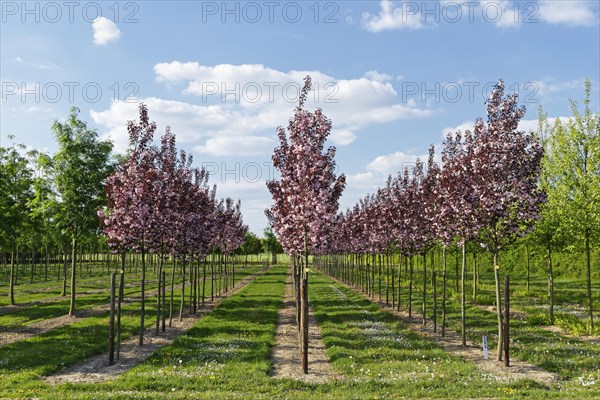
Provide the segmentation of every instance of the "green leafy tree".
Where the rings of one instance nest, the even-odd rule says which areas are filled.
[[[262,244],[264,249],[271,254],[272,260],[272,264],[277,264],[277,254],[283,254],[283,248],[281,244],[278,240],[276,236],[271,227],[266,227],[263,232],[264,237],[262,240]]]
[[[57,233],[52,218],[53,211],[56,200],[52,185],[52,159],[48,154],[34,150],[28,153],[30,160],[30,164],[34,166],[33,191],[33,195],[28,204],[30,210],[29,219],[29,228],[32,244],[36,250],[40,250],[45,254],[44,271],[44,280],[46,281],[48,277],[49,255],[49,248],[56,239]]]
[[[584,252],[586,256],[586,268],[589,328],[591,334],[594,327],[591,282],[591,247],[597,245],[600,234],[600,114],[592,112],[590,108],[591,83],[589,79],[585,83],[584,111],[581,115],[576,101],[571,101],[572,118],[564,123],[557,119],[553,128],[549,130],[546,147],[546,156],[543,161],[543,180],[548,199],[548,213],[557,219],[557,223],[568,239],[569,246]]]
[[[261,239],[255,234],[251,232],[247,232],[244,238],[244,242],[241,247],[243,254],[248,255],[254,255],[256,256],[263,252],[263,247]]]
[[[33,173],[26,157],[20,153],[26,148],[23,144],[14,144],[9,148],[0,147],[0,190],[2,194],[0,198],[0,239],[10,248],[11,258],[9,293],[11,306],[15,304],[14,292],[17,244],[26,226],[29,213],[28,204],[33,195],[31,190],[33,178]],[[9,140],[15,139],[13,136],[9,136]]]
[[[63,123],[56,120],[51,128],[58,143],[59,149],[53,158],[55,183],[59,198],[56,217],[64,233],[70,237],[72,258],[71,283],[71,300],[69,314],[74,316],[75,310],[76,254],[78,241],[81,236],[97,231],[98,225],[97,211],[105,204],[104,191],[105,181],[112,168],[110,161],[110,155],[113,147],[111,142],[99,140],[97,132],[87,128],[87,124],[78,118],[79,109],[73,107],[70,111],[70,115],[67,121]]]

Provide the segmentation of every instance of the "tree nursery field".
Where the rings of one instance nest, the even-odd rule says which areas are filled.
[[[332,399],[600,399],[600,4],[599,0],[371,1],[83,1],[53,2],[1,0],[0,11],[0,399]]]

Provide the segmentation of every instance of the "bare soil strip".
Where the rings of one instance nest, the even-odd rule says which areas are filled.
[[[461,357],[467,361],[474,363],[481,369],[494,374],[498,380],[502,380],[507,381],[521,379],[532,379],[547,385],[551,385],[560,381],[560,377],[556,374],[544,370],[527,362],[511,358],[510,361],[510,367],[506,368],[503,363],[496,360],[496,349],[489,349],[489,357],[486,361],[483,357],[483,350],[481,346],[475,344],[471,341],[467,339],[467,346],[463,348],[461,335],[446,328],[445,337],[441,336],[441,328],[438,323],[438,333],[433,333],[433,321],[427,318],[427,325],[423,326],[421,316],[409,318],[407,311],[398,311],[387,305],[383,302],[379,302],[372,298],[368,297],[365,293],[334,278],[329,277],[343,286],[359,294],[366,299],[374,303],[379,304],[381,308],[389,312],[400,319],[403,324],[413,331],[430,340],[434,341],[450,354]]]
[[[65,315],[58,317],[46,319],[23,326],[6,332],[0,333],[0,347],[5,346],[14,342],[27,339],[37,335],[40,335],[53,329],[60,328],[78,321],[79,320],[100,314],[109,310],[110,302],[77,312],[75,316]],[[138,296],[124,298],[123,304],[127,304],[142,299]],[[146,293],[146,297],[151,297],[157,295],[157,290]],[[181,284],[175,287],[175,289],[180,288]]]
[[[103,312],[109,311],[110,303],[107,303],[77,312],[75,316],[64,315],[59,317],[46,319],[17,328],[6,332],[0,333],[0,347],[44,333],[54,329],[60,328],[73,323],[81,319],[97,315]],[[141,296],[138,295],[124,298],[123,304],[128,304],[136,301],[140,301]],[[149,298],[155,296],[158,290],[154,290],[146,293],[144,297]],[[180,283],[173,288],[176,290],[182,288]],[[105,289],[101,292],[107,292]]]
[[[120,359],[112,366],[108,365],[108,354],[103,354],[92,357],[79,364],[64,369],[56,374],[42,378],[46,382],[52,384],[75,383],[95,383],[114,379],[131,368],[143,362],[158,349],[171,343],[178,337],[185,333],[205,315],[221,304],[222,300],[235,294],[261,274],[267,271],[262,270],[243,279],[236,288],[220,296],[215,296],[215,301],[207,300],[204,305],[199,306],[197,314],[187,316],[180,322],[177,317],[173,321],[173,326],[157,336],[154,326],[145,330],[143,347],[138,345],[139,337],[135,336],[121,344]]]
[[[279,320],[276,333],[276,343],[272,355],[272,370],[271,377],[276,378],[288,378],[313,383],[322,383],[343,378],[335,373],[329,363],[329,359],[321,336],[320,329],[311,309],[309,307],[309,352],[308,356],[309,374],[303,374],[300,361],[299,338],[296,321],[296,314],[295,301],[293,293],[293,286],[289,274],[284,291],[283,304],[279,311]]]
[[[24,303],[20,303],[13,305],[8,305],[0,307],[0,315],[4,315],[14,311],[42,304],[51,303],[60,300],[65,300],[69,298],[68,294],[64,296],[55,296],[40,300],[33,301]],[[82,296],[101,293],[104,292],[108,292],[108,288],[103,289],[97,289],[85,291],[77,294],[78,296]]]
[[[553,326],[541,326],[539,327],[547,331],[559,334],[566,337],[582,341],[596,345],[600,345],[600,336],[590,335],[575,336],[565,331],[559,326],[551,325]]]
[[[595,345],[600,345],[600,336],[594,335],[585,335],[577,336],[565,331],[565,330],[558,326],[554,325],[548,326],[538,326],[540,328],[553,333],[559,334],[566,337],[575,339]],[[526,320],[526,314],[520,311],[515,311],[511,310],[510,315],[511,319]],[[496,307],[488,305],[475,305],[478,307],[487,311],[491,312],[496,313]]]
[[[64,296],[59,295],[47,298],[24,303],[20,303],[13,305],[6,305],[0,307],[0,315],[5,315],[15,311],[42,304],[50,303],[61,300],[65,300],[69,299],[70,292],[66,292],[68,293]],[[78,298],[90,295],[102,293],[109,293],[109,287],[99,289],[92,289],[80,292],[77,293]],[[124,288],[127,289],[133,288],[135,287],[139,289],[140,283],[135,282],[125,284]],[[55,288],[51,288],[46,290],[51,290]]]

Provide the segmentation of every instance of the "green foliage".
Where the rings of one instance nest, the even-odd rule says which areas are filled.
[[[33,181],[33,173],[28,163],[28,159],[20,153],[25,150],[25,146],[20,144],[14,144],[9,148],[0,147],[0,193],[3,193],[0,197],[0,240],[6,245],[14,246],[18,237],[23,233],[29,212],[28,204],[33,196],[31,188]],[[11,135],[8,139],[12,139]]]
[[[542,185],[548,196],[548,202],[538,229],[545,233],[541,239],[546,243],[564,242],[559,238],[566,237],[569,245],[578,249],[583,249],[583,239],[587,231],[592,240],[598,240],[600,233],[600,114],[591,112],[589,107],[591,91],[591,82],[587,80],[585,86],[584,113],[580,113],[576,102],[570,102],[573,115],[566,123],[557,119],[553,127],[549,128],[544,116],[540,114],[540,130],[544,133],[546,152],[543,162]]]
[[[283,248],[281,244],[278,240],[276,236],[271,227],[265,228],[263,233],[264,237],[262,240],[263,246],[265,250],[272,254],[283,254]]]
[[[244,241],[240,249],[242,254],[251,255],[257,255],[263,252],[263,246],[261,241],[259,237],[255,234],[251,232],[247,232],[245,236]]]
[[[577,336],[585,335],[587,332],[587,326],[581,319],[574,315],[566,313],[556,313],[554,317],[554,323],[565,331]]]
[[[78,237],[81,233],[94,231],[98,225],[97,210],[104,205],[104,186],[106,178],[112,170],[112,166],[109,162],[112,149],[112,143],[108,141],[100,141],[96,132],[88,129],[86,123],[78,119],[79,110],[73,107],[66,123],[54,122],[52,129],[59,146],[59,150],[54,157],[54,180],[59,196],[59,202],[57,208],[57,220],[63,229],[70,231],[73,237]]]

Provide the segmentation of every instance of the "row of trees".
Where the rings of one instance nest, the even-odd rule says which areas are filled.
[[[301,365],[304,373],[308,373],[308,282],[307,273],[310,254],[318,253],[329,247],[327,234],[338,209],[338,202],[345,186],[345,175],[335,176],[335,148],[331,147],[323,151],[325,142],[331,130],[332,124],[319,108],[313,112],[304,109],[304,103],[311,89],[311,78],[307,76],[293,117],[289,122],[287,131],[280,126],[277,131],[280,145],[274,150],[272,159],[274,166],[280,173],[280,179],[268,181],[267,186],[273,198],[273,204],[266,214],[286,253],[290,255],[292,262],[298,326],[300,342]]]
[[[281,173],[281,179],[267,183],[275,203],[266,213],[285,250],[295,262],[296,287],[301,288],[310,252],[331,273],[332,263],[341,269],[336,274],[374,293],[374,275],[382,276],[382,259],[387,260],[386,280],[392,283],[392,303],[395,299],[394,274],[388,265],[393,254],[399,254],[409,265],[409,313],[411,313],[413,258],[423,256],[423,323],[426,316],[427,252],[438,245],[442,248],[443,272],[442,335],[445,324],[446,248],[456,244],[462,251],[461,285],[462,335],[466,343],[465,307],[466,250],[469,243],[480,245],[492,254],[493,259],[498,325],[498,360],[502,358],[503,327],[499,253],[517,241],[532,240],[548,248],[549,273],[552,278],[551,249],[582,248],[586,251],[589,310],[589,327],[593,330],[593,308],[591,290],[590,249],[598,240],[600,187],[600,152],[598,115],[589,110],[590,82],[586,83],[586,110],[581,116],[573,102],[574,118],[565,124],[558,120],[551,128],[541,116],[539,134],[518,131],[518,125],[526,109],[517,105],[517,95],[504,95],[504,82],[498,81],[487,104],[487,121],[477,120],[472,131],[449,133],[443,145],[440,166],[435,161],[435,149],[431,147],[427,166],[418,160],[413,170],[406,169],[388,178],[386,186],[367,196],[344,214],[335,215],[339,196],[344,186],[344,177],[336,178],[332,172],[334,149],[322,154],[324,137],[330,128],[330,121],[322,118],[320,109],[313,114],[303,111],[303,97],[288,127],[289,140],[283,129],[279,128],[280,146],[274,150],[273,162]],[[304,292],[297,290],[298,317],[301,337],[305,328],[302,320]],[[310,89],[310,78],[306,79],[303,95]],[[435,285],[435,270],[430,281]],[[301,339],[301,350],[307,343]],[[324,254],[341,256],[320,257]]]
[[[184,283],[186,265],[190,265],[191,274],[209,251],[219,259],[218,268],[224,272],[225,289],[234,282],[234,269],[227,264],[232,258],[227,256],[239,248],[248,232],[241,215],[240,203],[230,199],[216,200],[216,187],[209,188],[207,171],[191,168],[192,158],[175,148],[175,136],[168,128],[159,145],[152,144],[156,124],[149,122],[147,109],[143,104],[140,108],[140,123],[130,121],[127,126],[131,145],[125,157],[111,158],[112,143],[102,140],[78,118],[79,109],[73,108],[68,119],[63,122],[57,121],[51,126],[59,148],[53,156],[16,144],[0,148],[0,187],[5,195],[0,198],[0,245],[3,261],[7,252],[10,256],[10,302],[15,303],[14,289],[20,260],[28,260],[24,255],[27,250],[32,272],[40,253],[45,253],[45,280],[49,263],[59,261],[52,254],[63,252],[63,296],[67,293],[67,258],[71,259],[70,314],[75,314],[76,286],[77,274],[84,272],[76,265],[82,258],[78,253],[83,249],[93,252],[109,248],[120,255],[123,265],[126,254],[139,253],[142,261],[142,294],[144,290],[146,264],[145,255],[151,253],[158,262],[158,278],[162,276],[163,264],[167,257],[181,261]],[[104,230],[106,238],[102,237],[100,227]],[[92,254],[91,259],[98,261]]]
[[[182,261],[183,265],[182,299],[180,313],[181,318],[185,288],[186,263],[204,260],[211,249],[217,249],[222,255],[232,254],[244,241],[248,228],[243,222],[240,201],[236,203],[230,198],[216,200],[216,186],[208,187],[208,175],[205,170],[192,167],[192,157],[183,150],[177,151],[175,135],[167,128],[158,146],[152,144],[157,125],[150,121],[147,108],[143,103],[139,108],[139,122],[129,121],[127,127],[129,135],[129,153],[118,165],[115,172],[108,177],[106,187],[106,209],[98,212],[109,246],[121,255],[124,265],[126,252],[133,251],[141,254],[141,303],[139,344],[143,346],[144,334],[145,306],[146,254],[152,253],[159,257],[159,288],[165,283],[161,281],[163,265],[167,258],[174,257]],[[229,273],[225,262],[226,286]]]
[[[427,252],[438,243],[443,247],[443,288],[446,284],[446,248],[456,242],[462,250],[461,297],[463,345],[466,343],[465,328],[465,291],[466,247],[468,241],[478,241],[493,254],[498,322],[498,337],[502,338],[502,311],[500,299],[500,279],[497,258],[500,250],[516,240],[522,233],[529,230],[539,215],[545,196],[538,186],[543,150],[536,136],[516,129],[526,109],[517,107],[517,95],[504,96],[504,84],[501,80],[495,87],[487,104],[487,123],[480,119],[476,121],[473,131],[449,133],[443,143],[441,168],[436,164],[434,147],[430,148],[427,169],[419,159],[411,172],[407,167],[403,172],[388,178],[387,185],[375,194],[369,195],[344,215],[340,215],[330,234],[334,243],[329,252],[348,254],[383,254],[396,251],[409,260],[409,314],[411,314],[413,257],[423,256],[423,324],[426,318]],[[499,340],[498,357],[501,358],[501,341]],[[445,297],[442,306],[444,327]]]
[[[50,247],[70,248],[72,262],[70,315],[75,313],[75,276],[78,244],[84,238],[96,235],[97,223],[96,210],[104,204],[104,186],[106,178],[115,165],[111,159],[112,142],[100,140],[96,132],[87,128],[87,124],[78,118],[79,109],[72,108],[69,116],[65,122],[55,121],[51,129],[58,144],[58,150],[53,156],[34,150],[27,151],[24,145],[14,144],[9,147],[0,147],[0,186],[3,194],[0,198],[0,246],[11,253],[9,296],[11,304],[15,304],[14,289],[19,246],[33,248],[45,252],[47,269]],[[63,295],[66,291],[66,264],[65,266]]]

